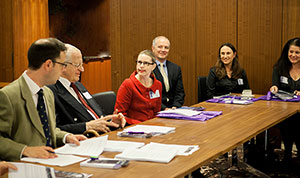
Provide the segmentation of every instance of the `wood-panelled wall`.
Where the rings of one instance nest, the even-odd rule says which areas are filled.
[[[13,79],[18,78],[27,67],[28,64],[27,59],[27,51],[32,42],[40,38],[48,37],[49,32],[48,9],[48,0],[33,0],[29,1],[15,0],[1,0],[0,5],[1,10],[0,15],[1,15],[0,38],[1,43],[0,52],[0,71],[1,69],[0,81],[11,82]]]
[[[300,23],[299,19],[300,9],[300,0],[294,0],[187,0],[115,0],[110,0],[111,28],[111,40],[112,70],[112,87],[116,92],[123,80],[128,77],[135,67],[135,61],[138,53],[142,50],[151,48],[152,39],[156,36],[161,35],[167,36],[171,42],[171,50],[168,58],[178,64],[182,67],[184,87],[186,92],[185,104],[190,105],[196,103],[197,99],[197,76],[204,76],[208,75],[209,68],[215,64],[218,56],[218,49],[221,44],[225,42],[231,42],[237,47],[240,63],[245,69],[247,73],[251,88],[254,93],[265,94],[268,90],[271,84],[272,66],[278,58],[281,52],[282,47],[289,38],[300,36]]]
[[[110,17],[109,8],[109,0],[96,0],[85,2],[87,1],[75,0],[67,0],[63,1],[49,0],[49,9],[50,13],[49,17],[50,21],[50,36],[58,38],[64,42],[69,43],[79,48],[84,56],[96,56],[99,54],[104,53],[109,54],[109,46],[110,24],[109,15]],[[110,61],[106,61],[102,62],[91,62],[84,65],[85,70],[82,74],[81,81],[89,91],[92,94],[99,92],[111,90],[111,70]]]

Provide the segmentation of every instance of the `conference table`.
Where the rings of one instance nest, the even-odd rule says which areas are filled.
[[[134,141],[147,143],[154,142],[169,144],[199,145],[199,150],[188,156],[176,156],[169,164],[150,162],[131,161],[128,166],[117,170],[85,167],[80,167],[79,163],[64,167],[54,167],[55,169],[60,170],[74,172],[79,172],[93,174],[93,177],[116,177],[120,178],[125,177],[135,178],[160,177],[182,177],[190,173],[218,157],[242,144],[267,129],[277,124],[298,112],[300,108],[298,102],[264,101],[260,100],[248,105],[224,104],[203,102],[192,106],[199,107],[204,107],[206,111],[223,111],[223,114],[204,122],[161,118],[155,118],[140,124],[176,127],[175,132],[150,138],[132,138],[118,137],[115,131],[108,133],[110,140]],[[112,158],[119,153],[113,152],[103,152],[101,156]]]

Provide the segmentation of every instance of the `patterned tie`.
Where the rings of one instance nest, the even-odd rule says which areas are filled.
[[[71,83],[71,86],[74,90],[82,104],[98,119],[99,119],[99,117],[93,109],[89,106],[85,100],[81,95],[78,90],[78,89],[74,83]]]
[[[164,83],[165,84],[166,92],[168,92],[170,87],[169,88],[169,83],[167,75],[163,67],[163,63],[160,63],[160,71],[163,77]]]
[[[44,133],[47,140],[46,145],[46,146],[50,146],[51,148],[51,133],[49,128],[49,124],[47,115],[44,101],[43,96],[43,91],[41,88],[38,93],[36,94],[38,94],[38,98],[37,107],[38,113],[40,117],[41,122],[43,126]]]

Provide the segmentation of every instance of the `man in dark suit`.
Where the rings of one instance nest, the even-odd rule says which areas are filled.
[[[54,100],[53,94],[49,88],[45,86],[55,83],[66,66],[65,61],[65,54],[66,46],[60,41],[53,38],[39,39],[32,44],[28,51],[28,69],[15,81],[0,90],[0,159],[5,160],[18,160],[22,157],[51,158],[56,157],[53,148],[60,146],[64,143],[74,143],[79,145],[79,140],[87,139],[82,135],[75,135],[62,131],[56,127],[55,119]]]
[[[154,73],[156,77],[159,81],[161,81],[163,87],[162,90],[162,105],[161,109],[163,110],[168,109],[174,109],[182,106],[184,102],[185,93],[184,91],[182,79],[182,75],[180,66],[179,66],[174,63],[173,63],[166,59],[168,55],[170,48],[170,42],[166,37],[162,36],[157,36],[153,41],[152,46],[152,50],[156,58],[157,65],[154,71]]]
[[[102,110],[87,90],[79,81],[80,74],[84,71],[82,60],[82,55],[80,50],[72,45],[66,44],[67,49],[66,56],[66,62],[67,66],[65,71],[62,72],[61,76],[57,82],[53,85],[48,87],[53,91],[55,98],[57,125],[60,129],[73,133],[77,133],[79,134],[84,132],[87,130],[94,130],[98,132],[109,132],[111,126],[112,128],[125,127],[126,121],[124,117],[121,113],[112,115],[104,116]]]

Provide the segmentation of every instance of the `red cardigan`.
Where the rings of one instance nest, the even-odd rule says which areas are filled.
[[[161,108],[161,104],[162,86],[161,82],[155,78],[151,73],[151,77],[153,80],[153,85],[149,88],[147,88],[138,81],[135,76],[138,72],[133,72],[129,79],[125,79],[118,90],[115,108],[124,115],[128,124],[136,124],[146,120],[154,118]],[[155,97],[150,97],[153,96]]]

